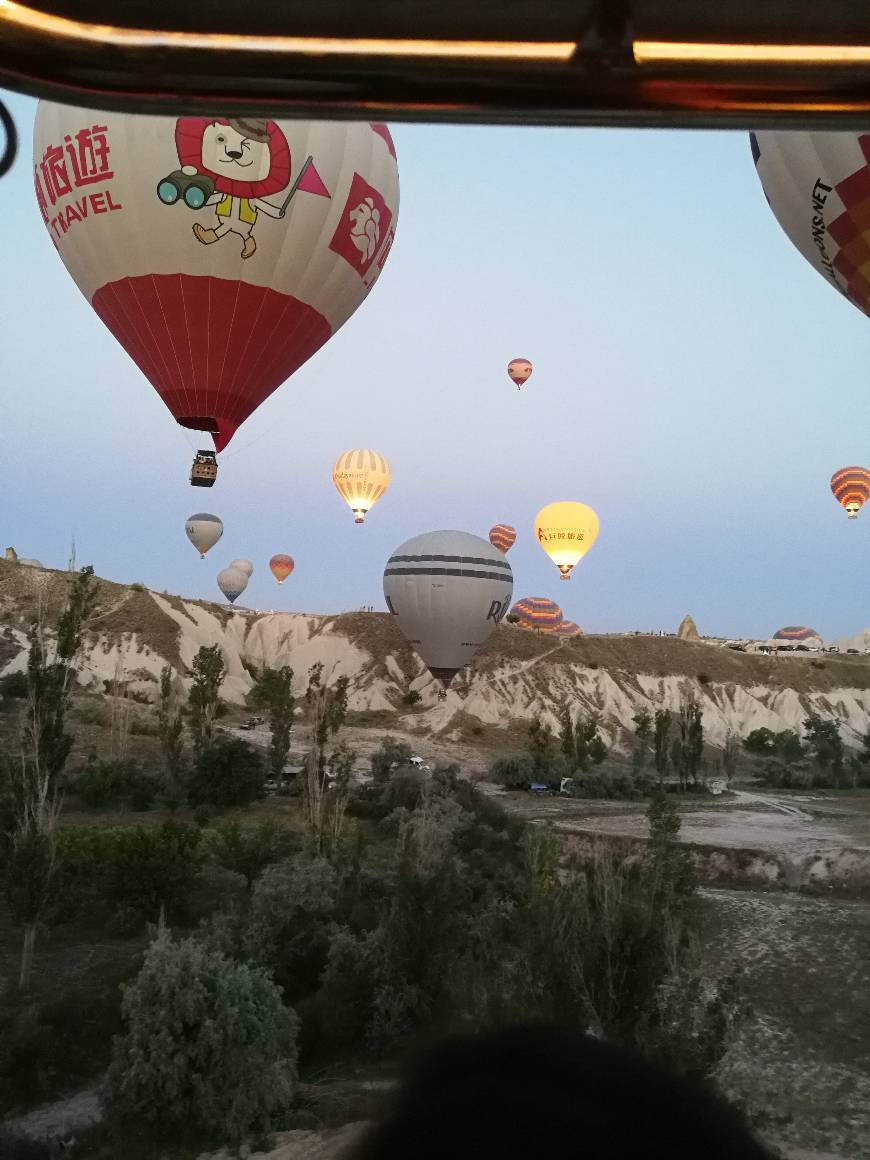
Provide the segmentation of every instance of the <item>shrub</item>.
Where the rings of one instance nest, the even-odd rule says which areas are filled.
[[[408,706],[414,706],[420,702],[422,698],[420,692],[412,689],[407,692],[402,699],[404,704]]]
[[[191,806],[209,805],[221,808],[249,805],[265,795],[265,767],[262,758],[252,746],[245,741],[231,737],[221,737],[200,751],[188,784],[188,798]]]
[[[13,672],[0,677],[0,696],[12,698],[23,698],[27,697],[29,691],[28,680],[26,672]]]
[[[204,854],[207,860],[244,878],[249,889],[268,867],[288,857],[297,845],[295,833],[271,819],[255,826],[245,826],[237,820],[223,820],[204,833]]]
[[[150,808],[161,787],[161,782],[158,775],[143,768],[133,761],[100,760],[90,762],[71,779],[69,787],[87,808],[99,809],[118,802],[126,802],[135,810],[146,810]]]
[[[189,939],[175,944],[164,934],[149,947],[140,975],[124,990],[122,1009],[127,1029],[116,1041],[107,1078],[106,1103],[110,1115],[119,1126],[173,1144],[239,1144],[253,1132],[268,1132],[275,1114],[289,1105],[296,1084],[298,1018],[282,1004],[279,990],[264,973],[248,965],[232,962],[219,952]]]
[[[371,755],[371,772],[375,782],[384,782],[396,767],[408,764],[413,754],[413,750],[407,742],[397,741],[388,735],[381,739],[380,747]]]
[[[702,685],[708,685],[711,679],[709,675],[705,672],[701,672],[697,674],[697,678],[698,682]]]
[[[526,755],[503,756],[495,760],[490,768],[490,776],[495,782],[508,788],[524,788],[532,781],[536,779],[535,766],[532,758]]]

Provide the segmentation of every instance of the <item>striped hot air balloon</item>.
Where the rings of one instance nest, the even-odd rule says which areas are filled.
[[[504,554],[506,554],[516,541],[517,534],[515,528],[506,524],[497,524],[489,530],[489,540],[491,544]]]
[[[276,554],[270,559],[269,564],[270,569],[273,575],[279,584],[282,584],[293,571],[295,566],[293,558],[286,554]]]
[[[774,633],[773,639],[791,642],[804,642],[811,639],[821,639],[820,634],[815,630],[806,626],[785,626]]]
[[[866,468],[855,466],[841,468],[832,476],[830,485],[832,493],[840,504],[845,508],[849,519],[855,519],[870,495],[870,472]]]
[[[385,492],[391,480],[391,471],[386,459],[376,451],[365,449],[352,449],[342,454],[335,463],[332,475],[333,481],[339,493],[353,511],[356,523],[361,524],[370,508]]]
[[[557,629],[555,634],[562,636],[571,637],[583,635],[582,629],[573,621],[566,621],[564,619]]]
[[[521,627],[527,629],[534,629],[547,633],[555,633],[563,622],[563,614],[561,608],[550,599],[539,597],[527,597],[521,599],[514,604],[511,610],[511,616],[517,616],[516,623]]]

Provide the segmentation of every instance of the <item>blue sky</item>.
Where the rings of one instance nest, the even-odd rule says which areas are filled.
[[[24,143],[22,157],[0,185],[5,255],[0,280],[2,419],[0,546],[63,567],[74,533],[80,563],[92,562],[100,576],[191,596],[216,598],[215,573],[235,556],[250,557],[256,570],[243,601],[252,607],[328,612],[382,604],[381,575],[389,553],[411,535],[449,526],[485,535],[495,521],[515,524],[520,538],[510,554],[516,595],[548,595],[588,631],[673,629],[687,611],[707,634],[768,635],[783,623],[808,623],[830,638],[870,625],[870,513],[849,522],[828,491],[830,473],[844,464],[870,462],[867,396],[870,335],[866,318],[829,288],[790,245],[769,211],[754,172],[745,133],[394,126],[402,199],[396,241],[383,276],[365,305],[319,353],[253,415],[222,458],[221,478],[212,492],[190,489],[185,478],[197,436],[176,426],[158,397],[81,297],[50,244],[34,201],[29,162],[34,101],[9,97]],[[600,539],[566,584],[531,536],[534,515],[543,504],[564,498],[586,501],[601,517]],[[352,446],[376,447],[393,465],[393,486],[362,527],[356,527],[329,478],[336,454]],[[203,562],[183,536],[186,515],[202,508],[218,513],[227,530]],[[508,381],[504,366],[515,355],[533,359],[536,371],[522,394]],[[277,550],[294,555],[297,572],[279,589],[265,564]]]

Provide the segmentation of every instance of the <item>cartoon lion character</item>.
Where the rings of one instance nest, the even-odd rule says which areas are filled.
[[[289,185],[291,169],[290,149],[284,133],[275,122],[259,119],[190,117],[177,120],[175,139],[182,171],[186,176],[203,175],[214,188],[201,207],[214,206],[216,221],[209,229],[197,222],[192,225],[197,241],[209,246],[232,233],[242,240],[241,258],[248,259],[256,252],[257,244],[253,232],[260,211],[273,218],[283,218],[287,206],[274,206],[263,198],[279,193]]]

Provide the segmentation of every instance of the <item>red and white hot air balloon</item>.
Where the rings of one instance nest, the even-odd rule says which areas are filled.
[[[490,529],[488,537],[491,544],[504,554],[507,553],[516,541],[517,535],[515,528],[510,525],[500,523],[495,525]]]
[[[270,570],[277,581],[280,585],[286,580],[293,571],[295,567],[295,563],[292,557],[286,554],[277,554],[272,556],[269,562]]]
[[[180,425],[210,433],[219,452],[251,413],[322,346],[362,303],[386,262],[398,221],[399,189],[395,148],[385,124],[283,121],[217,115],[173,118],[112,113],[40,102],[34,132],[34,176],[38,203],[50,236],[75,283],[152,384]]]
[[[510,361],[507,368],[508,375],[515,384],[519,391],[532,374],[533,366],[529,360],[524,358],[517,358]]]

